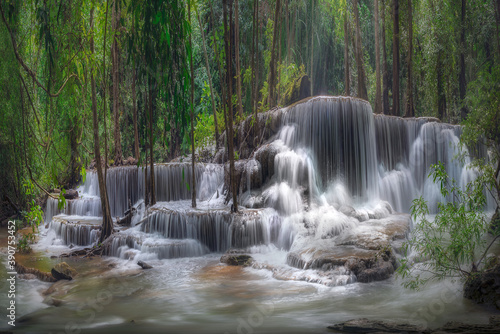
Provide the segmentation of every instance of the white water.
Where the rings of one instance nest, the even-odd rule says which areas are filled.
[[[120,278],[129,284],[128,288],[114,296],[106,310],[97,316],[99,329],[108,324],[119,324],[121,330],[128,330],[126,323],[132,319],[140,319],[143,328],[169,328],[175,332],[183,329],[204,332],[225,331],[238,332],[239,319],[272,304],[273,312],[262,312],[263,324],[255,327],[278,332],[285,328],[290,332],[314,328],[320,333],[328,323],[368,315],[379,319],[420,320],[425,316],[413,316],[419,307],[431,307],[435,301],[435,291],[442,291],[444,283],[434,285],[421,296],[405,290],[391,279],[382,283],[356,284],[356,277],[342,266],[316,266],[313,254],[336,251],[340,246],[358,239],[369,244],[373,239],[386,240],[393,225],[407,224],[408,216],[395,214],[408,211],[413,199],[422,195],[429,201],[431,210],[436,210],[436,202],[442,200],[438,188],[427,179],[431,163],[444,162],[448,173],[462,186],[475,177],[473,171],[452,159],[458,152],[459,127],[438,123],[428,119],[406,119],[373,115],[369,104],[360,100],[345,98],[316,98],[283,111],[281,131],[268,143],[275,154],[271,170],[262,170],[270,162],[251,159],[247,164],[247,193],[240,194],[241,214],[234,216],[224,204],[222,166],[198,164],[196,169],[198,209],[191,209],[187,184],[191,179],[190,164],[156,164],[155,171],[157,205],[146,210],[143,205],[145,170],[137,167],[121,167],[108,170],[107,183],[112,215],[119,218],[132,204],[138,209],[131,228],[122,228],[114,235],[107,253],[118,266],[113,272],[117,275],[130,271],[137,274]],[[67,245],[93,245],[97,239],[94,228],[81,215],[94,222],[101,213],[96,173],[88,171],[86,183],[79,189],[82,198],[69,202],[64,215],[58,216],[57,203],[49,199],[45,219],[50,222],[38,249],[60,251]],[[484,318],[479,308],[458,297],[459,286],[446,282],[454,301],[445,303],[445,310],[428,318],[428,324],[440,324],[447,319],[460,319],[462,314],[482,322]],[[254,267],[230,269],[217,263],[220,254],[231,248],[245,248],[256,260]],[[95,293],[101,285],[90,277],[76,284],[72,298],[81,299],[87,291]],[[135,264],[139,259],[155,265],[152,271],[138,273]],[[259,187],[253,187],[250,176],[258,173],[265,182]],[[59,311],[76,321],[81,321],[67,306]],[[121,300],[141,306],[131,311],[119,305]],[[342,246],[358,252],[367,252],[358,246]],[[55,323],[59,323],[48,310],[45,316]],[[44,326],[38,321],[33,321],[33,326]],[[493,209],[491,198],[488,209]]]

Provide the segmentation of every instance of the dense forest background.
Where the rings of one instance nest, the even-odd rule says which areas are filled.
[[[293,90],[306,75],[313,94],[350,95],[369,100],[375,112],[405,117],[434,116],[446,122],[459,123],[473,110],[478,110],[500,91],[500,0],[311,0],[214,0],[200,1],[178,0],[94,0],[0,0],[0,178],[2,219],[40,204],[40,198],[57,188],[71,189],[85,176],[84,170],[97,156],[102,155],[105,166],[120,165],[130,156],[139,164],[169,161],[176,157],[219,145],[218,139],[225,130],[233,137],[233,127],[247,117],[288,103]]]

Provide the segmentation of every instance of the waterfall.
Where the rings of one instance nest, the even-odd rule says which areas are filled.
[[[459,139],[462,132],[461,126],[444,124],[433,118],[404,118],[374,114],[368,102],[356,98],[336,97],[317,97],[274,112],[271,124],[273,135],[247,160],[238,161],[239,176],[240,213],[232,214],[223,197],[224,165],[196,163],[195,173],[198,207],[190,208],[192,168],[190,163],[155,164],[155,184],[157,204],[147,209],[144,204],[144,194],[148,167],[117,167],[108,169],[106,181],[112,217],[122,217],[132,204],[135,208],[131,226],[119,228],[106,243],[106,255],[127,259],[167,259],[203,256],[208,253],[220,253],[235,249],[246,252],[277,252],[285,255],[281,264],[260,263],[261,268],[271,268],[274,278],[294,279],[333,285],[387,278],[394,270],[394,252],[382,262],[378,252],[382,249],[399,249],[412,224],[409,213],[412,200],[420,196],[427,200],[431,212],[437,212],[437,202],[454,200],[441,197],[439,189],[428,177],[432,164],[443,163],[448,174],[462,187],[475,178],[478,172],[470,168],[470,158],[460,161],[455,158],[460,151]],[[49,227],[65,245],[93,245],[98,238],[101,209],[96,171],[89,171],[84,184],[78,190],[81,198],[67,201],[65,209],[58,210],[57,200],[49,198],[45,212],[46,222],[51,221]],[[462,147],[478,157],[488,159],[487,151],[483,145],[472,148]],[[487,209],[494,210],[494,200],[489,196]]]

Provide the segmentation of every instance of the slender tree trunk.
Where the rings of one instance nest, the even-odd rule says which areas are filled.
[[[374,13],[375,45],[376,67],[376,85],[375,108],[375,113],[382,113],[382,101],[381,80],[380,56],[380,40],[379,33],[380,29],[379,20],[379,11],[378,4],[379,0],[374,0]]]
[[[256,0],[256,7],[257,5],[256,14],[256,40],[255,63],[256,63],[255,70],[255,89],[256,93],[254,103],[255,112],[257,115],[258,111],[259,91],[259,71],[260,67],[259,54],[259,0]]]
[[[496,26],[496,30],[498,55],[500,55],[500,0],[493,0],[495,9]]]
[[[360,29],[360,25],[358,5],[358,0],[353,0],[353,4],[355,20],[355,47],[356,63],[358,74],[358,96],[363,99],[368,100],[365,75],[364,68],[364,64],[363,57],[361,36]]]
[[[292,57],[291,52],[293,43],[295,38],[296,20],[297,17],[296,12],[294,12],[292,21],[290,31],[288,35],[287,52],[287,62],[290,63],[292,62]],[[286,12],[288,13],[288,9]]]
[[[114,125],[114,140],[115,156],[114,158],[115,164],[121,164],[122,158],[121,140],[120,131],[119,91],[119,56],[120,52],[119,47],[117,31],[118,31],[120,23],[120,13],[117,1],[114,1],[112,16],[112,27],[114,34],[113,38],[112,51],[112,76],[113,84],[112,88],[113,92],[113,103]]]
[[[408,73],[407,94],[406,108],[405,117],[414,117],[415,115],[414,109],[413,92],[413,68],[412,70],[413,62],[413,17],[412,0],[408,0],[408,58],[407,62],[408,70],[407,68]]]
[[[104,131],[104,142],[105,146],[104,150],[105,160],[104,179],[107,180],[108,158],[108,145],[107,122],[107,114],[106,110],[107,106],[106,97],[107,79],[106,70],[106,51],[107,33],[108,9],[109,1],[107,0],[106,2],[105,25],[104,33],[103,50],[103,109]]]
[[[312,0],[311,5],[311,20],[310,18],[311,24],[310,28],[311,34],[311,39],[310,60],[310,86],[311,96],[313,96],[314,95],[313,90],[313,86],[314,74],[313,76],[314,69],[313,65],[314,51],[314,6],[315,2],[316,1]]]
[[[220,60],[218,49],[216,36],[214,26],[215,28],[215,22],[213,12],[212,2],[210,1],[209,0],[212,28],[214,49],[215,53],[215,59],[216,61],[219,74],[219,78],[221,83],[221,105],[224,110],[224,122],[226,125],[226,117],[225,110],[226,102],[225,104],[226,93],[225,89],[223,72]],[[226,133],[226,138],[227,136],[227,131]],[[220,138],[217,138],[217,142],[218,140]]]
[[[394,24],[393,33],[393,106],[392,115],[399,116],[400,112],[399,73],[399,65],[400,61],[399,50],[399,0],[393,0],[393,26]]]
[[[149,133],[150,139],[149,137],[150,147],[149,145],[150,153],[150,199],[151,197],[150,204],[152,205],[156,204],[155,182],[154,163],[154,158],[153,151],[154,147],[153,124],[153,106],[154,102],[153,95],[153,91],[154,79],[149,76],[149,126],[150,130]]]
[[[443,67],[444,65],[442,61],[442,52],[441,49],[438,53],[437,64],[436,62],[437,82],[438,107],[438,113],[439,117],[443,122],[446,115],[446,98],[444,85],[443,80]]]
[[[234,212],[238,212],[237,192],[235,180],[234,157],[234,147],[233,122],[232,101],[231,103],[232,89],[231,60],[231,55],[230,51],[231,49],[229,32],[228,27],[227,2],[229,0],[223,0],[224,30],[226,54],[226,76],[228,88],[227,105],[227,111],[226,132],[228,144],[228,153],[230,164],[230,186],[232,194],[233,203],[232,210]],[[230,15],[228,19],[232,19]],[[230,20],[228,24],[231,24]]]
[[[460,48],[460,67],[459,82],[460,102],[462,103],[461,112],[461,118],[464,120],[467,116],[467,110],[465,106],[466,85],[465,60],[465,50],[466,46],[465,39],[465,28],[466,24],[465,20],[466,8],[466,0],[461,0],[461,25]]]
[[[252,64],[251,62],[252,70],[252,78],[251,82],[252,88],[252,95],[251,102],[254,115],[254,124],[253,128],[254,134],[254,139],[259,137],[258,125],[258,121],[257,106],[256,104],[258,92],[257,93],[256,72],[257,55],[258,47],[257,43],[258,25],[258,0],[254,0],[253,11],[254,9],[253,16],[253,23],[252,27],[253,31],[252,40]],[[257,146],[257,143],[254,144]]]
[[[349,35],[350,37],[348,18],[348,11],[347,7],[346,7],[344,15],[344,59],[345,81],[345,94],[346,96],[350,96],[350,74],[349,53]]]
[[[138,127],[138,118],[137,105],[136,86],[137,76],[136,71],[135,62],[134,60],[134,65],[132,83],[132,91],[133,105],[133,109],[134,141],[134,147],[135,159],[140,160],[139,140]]]
[[[389,77],[387,59],[386,39],[385,28],[386,24],[385,23],[385,5],[384,0],[382,0],[382,8],[381,12],[382,24],[382,38],[383,60],[383,67],[382,69],[383,73],[382,78],[383,76],[383,85],[382,100],[383,112],[386,116],[390,114],[389,98]]]
[[[272,42],[271,55],[269,77],[268,83],[269,85],[269,91],[268,100],[269,108],[275,107],[276,103],[276,81],[277,83],[276,76],[276,65],[277,59],[276,50],[278,35],[279,23],[280,1],[281,0],[277,0],[276,3],[274,19],[273,40]]]
[[[189,35],[189,42],[191,51],[189,56],[190,60],[190,69],[191,73],[190,78],[191,93],[190,96],[191,134],[192,161],[191,163],[192,169],[192,207],[196,209],[196,185],[195,162],[195,153],[194,130],[194,70],[192,52],[192,29]],[[189,0],[188,5],[188,11],[189,23],[191,27],[192,27],[191,20],[191,3]],[[202,31],[201,24],[201,20],[200,23],[200,28]],[[207,70],[208,72],[208,65]]]
[[[197,16],[200,28],[201,33],[203,50],[204,54],[205,62],[209,84],[210,94],[211,96],[212,110],[214,118],[215,134],[216,150],[220,149],[219,148],[219,144],[218,140],[219,136],[218,126],[217,113],[216,109],[214,92],[212,83],[211,70],[210,72],[209,60],[206,45],[205,37],[201,19],[197,11]]]
[[[240,52],[239,43],[239,7],[238,0],[235,0],[235,51],[236,73],[236,77],[235,75],[237,88],[238,108],[238,113],[241,121],[243,119],[243,108],[242,104],[241,81],[241,76],[240,61],[239,50]]]
[[[103,215],[103,219],[100,238],[100,242],[101,242],[111,235],[113,228],[113,223],[111,217],[107,193],[107,189],[102,168],[100,151],[99,130],[97,111],[96,86],[93,70],[94,65],[91,63],[90,70],[91,82],[92,104],[93,127],[94,141],[94,153],[96,161],[97,170],[101,204]],[[93,32],[94,24],[93,20],[94,8],[92,8],[90,14],[90,25],[91,29],[90,42],[90,47],[91,55],[94,56],[94,47]]]

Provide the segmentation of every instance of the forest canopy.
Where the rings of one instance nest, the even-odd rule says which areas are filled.
[[[469,118],[489,123],[473,112],[486,109],[498,126],[498,104],[500,56],[500,0],[461,1],[413,0],[213,0],[201,1],[179,0],[103,0],[97,1],[75,0],[0,0],[1,19],[0,26],[0,182],[3,218],[40,204],[40,198],[57,188],[71,189],[81,181],[86,169],[97,156],[101,155],[104,167],[126,163],[141,164],[169,161],[179,156],[190,155],[193,161],[214,153],[225,138],[234,138],[233,127],[248,117],[291,102],[293,91],[306,75],[310,95],[347,95],[369,100],[374,112],[403,117],[430,116],[452,123],[459,123]],[[228,148],[232,167],[239,154],[229,139]],[[491,130],[498,135],[498,127]]]

